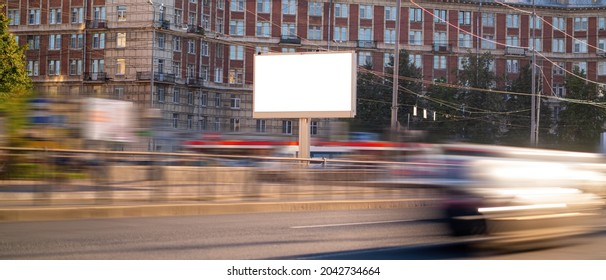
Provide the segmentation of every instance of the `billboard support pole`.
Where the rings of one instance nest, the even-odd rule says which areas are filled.
[[[310,118],[300,118],[299,121],[299,153],[298,157],[301,158],[309,158],[310,156]]]

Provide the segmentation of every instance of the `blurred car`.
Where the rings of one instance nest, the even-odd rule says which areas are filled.
[[[599,195],[588,191],[595,190],[603,190],[606,185],[606,176],[603,170],[604,163],[601,155],[509,147],[474,145],[444,145],[431,154],[412,157],[407,164],[394,171],[392,181],[399,180],[405,184],[413,184],[418,187],[435,187],[444,191],[443,209],[449,230],[454,236],[468,236],[475,235],[495,237],[504,242],[519,242],[578,234],[590,231],[594,225],[592,221],[599,217],[604,204],[603,198]]]

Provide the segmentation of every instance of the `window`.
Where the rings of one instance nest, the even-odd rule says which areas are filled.
[[[70,48],[75,49],[79,49],[83,48],[83,34],[72,34],[70,38]]]
[[[197,24],[197,14],[194,12],[189,12],[188,19],[188,24],[192,26],[198,25]],[[164,12],[164,10],[160,10],[163,12]],[[162,16],[161,17],[162,19]]]
[[[78,24],[83,22],[84,11],[82,7],[78,8],[72,8],[71,13],[71,23],[74,24]]]
[[[542,18],[539,16],[535,16],[534,18],[534,22],[532,19],[533,18],[531,15],[530,18],[530,28],[533,29],[541,29],[542,27]]]
[[[243,60],[244,54],[244,48],[243,46],[239,46],[231,45],[230,48],[230,60]]]
[[[434,44],[438,45],[439,46],[446,46],[448,42],[447,39],[447,33],[445,32],[434,32]]]
[[[257,22],[256,25],[256,36],[261,37],[270,37],[270,23],[268,22]]]
[[[192,79],[196,77],[195,72],[195,64],[187,64],[186,73],[186,75],[188,79]]]
[[[224,8],[224,0],[217,0],[217,8],[223,10]]]
[[[255,49],[255,53],[260,53],[264,54],[269,53],[269,47],[265,46],[257,46]]]
[[[281,29],[281,35],[283,36],[292,37],[290,36],[296,37],[296,25],[293,23],[283,23]]]
[[[321,40],[322,38],[321,26],[317,26],[311,25],[309,26],[308,35],[308,39],[311,40]]]
[[[181,50],[181,42],[182,38],[178,36],[173,36],[173,51],[180,52]]]
[[[28,12],[28,24],[31,25],[39,25],[40,23],[40,9],[29,9]]]
[[[335,17],[346,18],[348,17],[348,5],[343,3],[336,3],[335,6]]]
[[[38,50],[40,46],[40,36],[38,35],[28,35],[27,40],[28,38],[28,49],[31,50]]]
[[[59,34],[51,34],[53,35],[49,35],[49,50],[60,50],[61,48],[61,35]]]
[[[434,12],[434,22],[437,23],[446,23],[447,21],[447,11],[445,10],[439,9],[435,9]]]
[[[373,17],[373,6],[369,5],[359,5],[360,20],[361,19],[372,19]]]
[[[311,121],[310,124],[310,135],[317,135],[318,133],[318,128],[319,126],[318,121]]]
[[[244,11],[244,0],[231,0],[230,3],[230,10],[233,11],[237,11],[241,12]]]
[[[519,45],[519,40],[518,36],[512,36],[508,35],[507,37],[506,35],[506,45],[512,47],[518,47]]]
[[[178,128],[179,116],[179,114],[177,113],[173,113],[172,120],[172,127],[174,128]]]
[[[565,18],[559,17],[554,17],[553,19],[553,23],[554,29],[558,30],[565,31],[566,26],[565,23]]]
[[[165,61],[164,59],[158,59],[157,73],[164,73],[164,69]]]
[[[283,53],[295,53],[295,49],[293,48],[282,48],[281,51]]]
[[[51,24],[60,24],[61,22],[61,9],[59,8],[55,8],[53,9],[49,9],[48,16],[48,23]],[[9,18],[10,16],[10,10],[9,12]]]
[[[575,17],[574,20],[574,31],[582,31],[587,30],[588,22],[588,18],[586,17]]]
[[[223,58],[224,56],[224,45],[220,44],[216,44],[216,49],[215,56],[218,58]]]
[[[489,27],[494,27],[495,17],[494,13],[482,13],[482,26]]]
[[[189,105],[193,105],[194,103],[194,95],[192,91],[188,91],[187,96],[187,101],[188,99],[187,104]]]
[[[228,75],[228,80],[229,84],[240,85],[244,83],[243,74],[243,70],[241,69],[230,69]]]
[[[204,41],[201,41],[201,56],[209,56],[209,47],[208,42]]]
[[[214,131],[220,131],[221,129],[221,123],[220,118],[216,117],[215,116],[214,123]]]
[[[506,67],[507,73],[518,73],[519,69],[519,64],[518,60],[507,60],[506,63]]]
[[[172,72],[175,76],[175,78],[180,79],[181,77],[181,63],[176,61],[173,61],[172,70]]]
[[[573,65],[573,70],[577,71],[582,74],[586,75],[587,73],[587,62],[574,62]]]
[[[598,20],[598,29],[601,30],[606,30],[606,17],[599,17]]]
[[[397,16],[396,7],[392,6],[385,6],[385,20],[388,21],[395,21]]]
[[[470,34],[460,32],[459,35],[459,39],[458,46],[462,48],[471,48],[472,44],[472,39]]]
[[[362,51],[358,53],[358,66],[363,66],[372,65],[372,57],[370,52],[366,52]]]
[[[106,19],[106,7],[103,6],[93,7],[93,19],[96,20],[105,21]]]
[[[309,15],[312,16],[322,16],[323,3],[322,2],[318,2],[313,1],[309,2]]]
[[[602,54],[606,53],[606,38],[599,38],[597,48],[598,46],[597,52],[598,54]]]
[[[241,102],[240,98],[233,94],[232,93],[230,100],[230,108],[233,109],[240,109],[240,102]]]
[[[221,18],[217,18],[216,23],[216,32],[220,34],[223,34],[224,32],[224,20]]]
[[[564,38],[554,38],[552,42],[552,52],[554,52],[563,53],[565,50],[565,42]]]
[[[195,40],[191,39],[189,39],[188,42],[188,53],[191,54],[195,54]]]
[[[201,81],[208,81],[209,69],[207,65],[200,65],[199,78],[203,80]]]
[[[529,45],[530,49],[534,48],[537,51],[542,51],[542,39],[540,38],[535,38],[531,40],[529,40]]]
[[[294,15],[296,12],[296,0],[282,0],[282,14],[287,15]]]
[[[60,61],[58,60],[49,60],[49,62],[47,72],[48,75],[60,75]]]
[[[221,98],[220,93],[216,93],[215,96],[215,107],[219,108],[220,106],[221,108]]]
[[[207,92],[203,92],[200,96],[200,106],[202,107],[206,107],[208,103],[208,94]]]
[[[347,41],[348,39],[348,28],[344,26],[337,26],[336,28],[335,26],[334,40],[340,42]]]
[[[574,47],[573,52],[576,53],[587,53],[587,40],[585,39],[576,39],[575,37],[574,42]]]
[[[207,31],[210,30],[210,15],[202,15],[202,28]]]
[[[126,64],[125,59],[117,59],[116,70],[116,75],[125,75]]]
[[[566,95],[566,89],[564,85],[560,84],[554,84],[554,89],[556,96],[561,97],[565,97]]]
[[[434,69],[440,70],[442,69],[446,69],[446,56],[434,56]]]
[[[292,125],[292,121],[288,120],[283,120],[282,123],[282,133],[285,134],[292,134],[292,129],[293,129]]]
[[[183,11],[180,9],[175,9],[174,12],[174,18],[173,18],[175,25],[180,26],[183,24]]]
[[[126,33],[117,33],[117,37],[116,46],[118,48],[125,48],[126,46]]]
[[[395,30],[393,29],[385,29],[385,31],[384,40],[386,44],[395,44]]]
[[[393,53],[384,53],[383,56],[383,66],[384,68],[391,67],[391,65],[393,58]]]
[[[165,34],[156,32],[156,44],[158,48],[158,49],[163,50],[165,49]]]
[[[412,45],[422,45],[422,31],[415,31],[411,30],[410,32],[409,30],[409,44]]]
[[[100,73],[104,72],[104,59],[93,59],[92,61],[91,68],[91,72],[94,73]]]
[[[190,129],[190,131],[193,127],[193,115],[187,115],[187,129]]]
[[[409,54],[409,62],[414,65],[414,66],[418,68],[422,68],[422,56],[418,54]]]
[[[482,42],[481,40],[481,45],[483,49],[493,49],[497,48],[495,46],[494,35],[484,35],[483,38]]]
[[[125,6],[117,6],[117,20],[120,21],[126,21],[126,15],[127,7]]]
[[[371,41],[372,39],[372,28],[367,28],[361,27],[360,29],[359,27],[359,32],[358,37],[360,41]]]
[[[73,59],[69,61],[69,74],[73,76],[80,75],[82,75],[82,60],[78,59]]]
[[[104,49],[105,47],[105,33],[97,33],[93,35],[93,48],[96,49]]]
[[[553,73],[554,75],[558,75],[560,76],[564,75],[565,63],[563,62],[555,62],[553,66]]]
[[[219,68],[215,68],[214,82],[217,83],[222,83],[223,81],[223,72],[222,68],[218,67]]]
[[[598,75],[604,76],[605,74],[606,76],[606,63],[605,61],[602,61],[598,62]]]
[[[265,133],[266,131],[266,120],[265,120],[260,119],[256,120],[256,132]]]
[[[270,13],[271,1],[269,0],[258,0],[256,1],[257,5],[257,13]]]
[[[243,36],[244,34],[244,21],[240,20],[230,20],[230,24],[229,28],[230,28],[229,34],[232,35]]]
[[[38,76],[39,74],[39,62],[37,61],[33,61],[29,60],[27,63],[27,66],[28,76]]]
[[[423,20],[422,17],[422,10],[419,8],[410,8],[409,11],[409,16],[410,22],[420,22]]]
[[[173,95],[172,102],[176,104],[180,103],[180,89],[178,88],[174,88],[173,91]]]
[[[464,70],[465,68],[466,63],[467,65],[467,57],[458,57],[458,70]]]
[[[20,10],[8,10],[9,24],[9,25],[14,26],[19,25],[20,23]]]
[[[506,19],[506,26],[509,28],[518,28],[519,26],[519,15],[515,14],[507,14]]]
[[[459,16],[458,21],[459,25],[471,25],[471,12],[469,11],[459,11]]]
[[[158,100],[160,103],[164,103],[166,99],[165,92],[165,88],[163,87],[157,87]]]

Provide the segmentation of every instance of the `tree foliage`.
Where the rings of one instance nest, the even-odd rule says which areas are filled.
[[[567,78],[565,83],[567,98],[582,101],[580,102],[569,102],[565,104],[565,108],[560,115],[560,121],[558,125],[558,136],[559,144],[567,148],[586,151],[594,151],[600,139],[600,135],[603,131],[604,124],[606,117],[604,108],[588,104],[593,103],[604,102],[604,96],[599,93],[596,83],[589,83],[577,76],[583,77],[585,75],[584,71],[578,71],[578,69],[574,69],[575,76],[570,74]]]
[[[21,89],[29,89],[31,86],[31,80],[27,74],[24,56],[25,46],[18,46],[13,35],[8,31],[8,19],[5,13],[0,13],[0,92],[3,98],[7,98],[6,95],[10,95],[14,91]],[[0,6],[0,9],[4,10],[4,6]]]

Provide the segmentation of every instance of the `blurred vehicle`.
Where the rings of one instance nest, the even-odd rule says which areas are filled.
[[[592,221],[599,216],[604,203],[602,197],[590,190],[603,190],[606,185],[606,176],[603,172],[604,163],[601,155],[558,151],[496,146],[452,144],[453,145],[437,145],[430,154],[410,156],[406,164],[392,168],[391,184],[399,182],[403,185],[413,185],[419,187],[435,187],[444,191],[443,208],[448,227],[454,236],[480,235],[499,238],[500,242],[519,242],[578,234],[590,231],[594,225]]]

